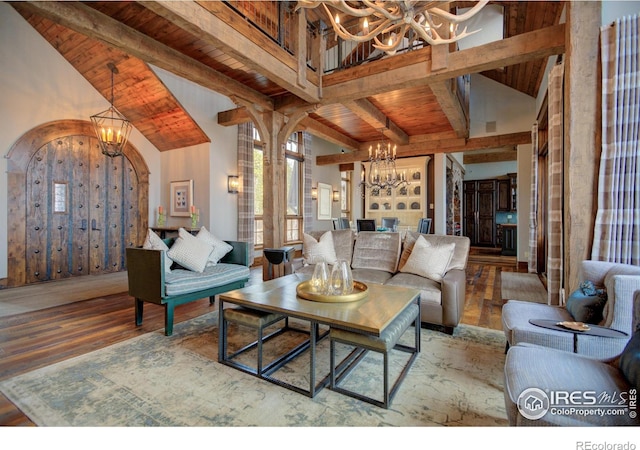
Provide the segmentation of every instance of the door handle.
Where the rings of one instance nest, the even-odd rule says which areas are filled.
[[[96,231],[100,231],[100,229],[96,228],[96,220],[94,219],[92,219],[91,224],[92,229],[91,227],[91,229]]]
[[[87,219],[82,219],[81,224],[81,225],[80,229],[84,231],[87,229]]]

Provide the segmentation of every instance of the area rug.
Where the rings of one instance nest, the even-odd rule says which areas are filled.
[[[503,300],[521,300],[547,304],[547,292],[537,274],[510,272],[501,272],[501,295]]]
[[[311,398],[221,364],[217,362],[218,312],[213,312],[176,325],[173,336],[167,337],[160,330],[3,381],[0,385],[0,391],[13,402],[38,426],[208,426],[227,427],[252,426],[289,427],[308,426],[320,427],[423,426],[507,426],[503,392],[504,336],[502,332],[470,326],[460,325],[452,336],[436,331],[422,329],[421,351],[389,409],[384,409],[341,394],[326,388]],[[371,352],[345,382],[375,397],[381,397],[382,360]],[[309,378],[308,352],[273,375],[304,387]],[[265,360],[272,358],[305,336],[299,333],[287,333],[265,344]],[[318,346],[318,377],[328,372],[329,342],[325,338]],[[230,346],[239,347],[253,335],[233,326],[230,330]],[[396,376],[403,364],[404,352],[393,352],[392,377]],[[246,363],[251,365],[254,355],[246,354]],[[339,355],[346,354],[349,348],[339,348]]]

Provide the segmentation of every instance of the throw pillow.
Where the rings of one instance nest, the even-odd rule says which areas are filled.
[[[303,232],[303,261],[305,265],[310,264],[315,264],[323,261],[331,265],[335,264],[337,260],[336,252],[334,247],[332,234],[329,230],[321,236],[319,240],[317,240],[310,235]]]
[[[197,238],[182,228],[180,228],[178,236],[168,253],[169,257],[178,264],[187,269],[199,273],[203,272],[207,264],[209,257],[213,250],[212,246],[201,239]]]
[[[566,309],[576,321],[593,324],[599,324],[603,319],[603,311],[607,300],[606,293],[601,289],[596,289],[594,285],[591,281],[586,281],[580,284],[580,288],[573,292],[568,298],[566,302]]]
[[[640,388],[640,330],[636,330],[636,332],[627,344],[620,357],[619,362],[619,367],[626,379],[628,380],[632,387]]]
[[[213,250],[209,256],[207,265],[214,265],[218,263],[222,257],[223,257],[233,249],[231,245],[224,241],[218,238],[212,234],[203,226],[195,237],[202,240],[213,247]]]
[[[452,243],[435,246],[428,242],[424,237],[420,236],[416,241],[410,254],[406,262],[400,271],[406,273],[412,273],[418,275],[440,282],[445,274],[448,265],[452,257],[455,245]]]
[[[169,248],[161,238],[152,230],[149,228],[142,248],[147,249],[159,250],[164,251],[164,265],[166,274],[171,272],[172,259],[168,255]]]

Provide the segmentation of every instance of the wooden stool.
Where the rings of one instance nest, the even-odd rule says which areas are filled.
[[[223,315],[221,339],[219,357],[220,362],[224,361],[230,363],[233,358],[257,346],[257,363],[256,370],[242,364],[235,362],[231,364],[239,367],[248,372],[253,373],[258,376],[262,376],[264,370],[263,365],[263,343],[276,336],[284,332],[288,327],[288,318],[287,316],[239,307],[240,308],[225,309]],[[231,354],[227,355],[227,341],[228,321],[236,324],[257,330],[257,340],[245,346]],[[264,329],[282,320],[286,321],[284,326],[266,336],[263,336]]]
[[[385,330],[380,336],[375,336],[358,333],[335,328],[330,328],[330,385],[332,390],[381,407],[388,408],[400,385],[420,350],[420,309],[418,304],[412,304],[403,311]],[[369,350],[383,354],[384,362],[384,400],[382,401],[343,388],[338,385],[355,367],[364,357]],[[411,354],[411,356],[390,391],[389,389],[389,352],[394,348]],[[335,341],[356,347],[336,368],[335,362]],[[415,329],[415,346],[411,347],[396,343],[413,322]]]

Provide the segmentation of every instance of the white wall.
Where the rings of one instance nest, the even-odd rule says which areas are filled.
[[[602,24],[607,25],[613,22],[617,19],[625,16],[636,15],[640,15],[640,1],[607,0],[603,2],[601,14],[602,18]]]
[[[316,187],[318,182],[330,184],[334,190],[340,191],[341,178],[338,165],[333,165],[319,166],[315,164],[315,157],[321,155],[335,154],[340,152],[340,147],[334,144],[314,136],[312,136],[312,148],[313,152],[312,163],[312,186]],[[310,229],[317,230],[329,230],[333,229],[333,224],[331,220],[317,220],[317,201],[312,201],[313,219],[312,225]],[[340,206],[340,202],[332,202],[332,218],[339,218],[341,213]],[[360,172],[354,170],[354,175]]]
[[[217,124],[217,116],[218,112],[235,108],[235,104],[228,98],[157,67],[152,68],[184,108],[198,124],[212,142],[161,153],[162,173],[160,188],[162,205],[169,208],[170,181],[190,179],[194,180],[194,204],[200,211],[200,223],[221,239],[237,239],[237,195],[227,193],[227,175],[238,175],[237,162],[237,126],[224,127]],[[167,224],[171,226],[190,225],[190,218],[174,217],[167,216]],[[159,204],[151,204],[150,208],[156,209]]]
[[[107,108],[110,104],[46,41],[8,4],[0,2],[0,57],[4,64],[0,65],[0,154],[6,156],[11,147],[23,134],[37,126],[51,121],[72,119],[89,120],[89,116]],[[129,140],[143,156],[150,170],[150,202],[155,205],[159,200],[158,190],[153,187],[158,185],[160,178],[160,162],[155,147],[134,129]],[[1,157],[0,164],[0,278],[7,278],[7,158]]]

